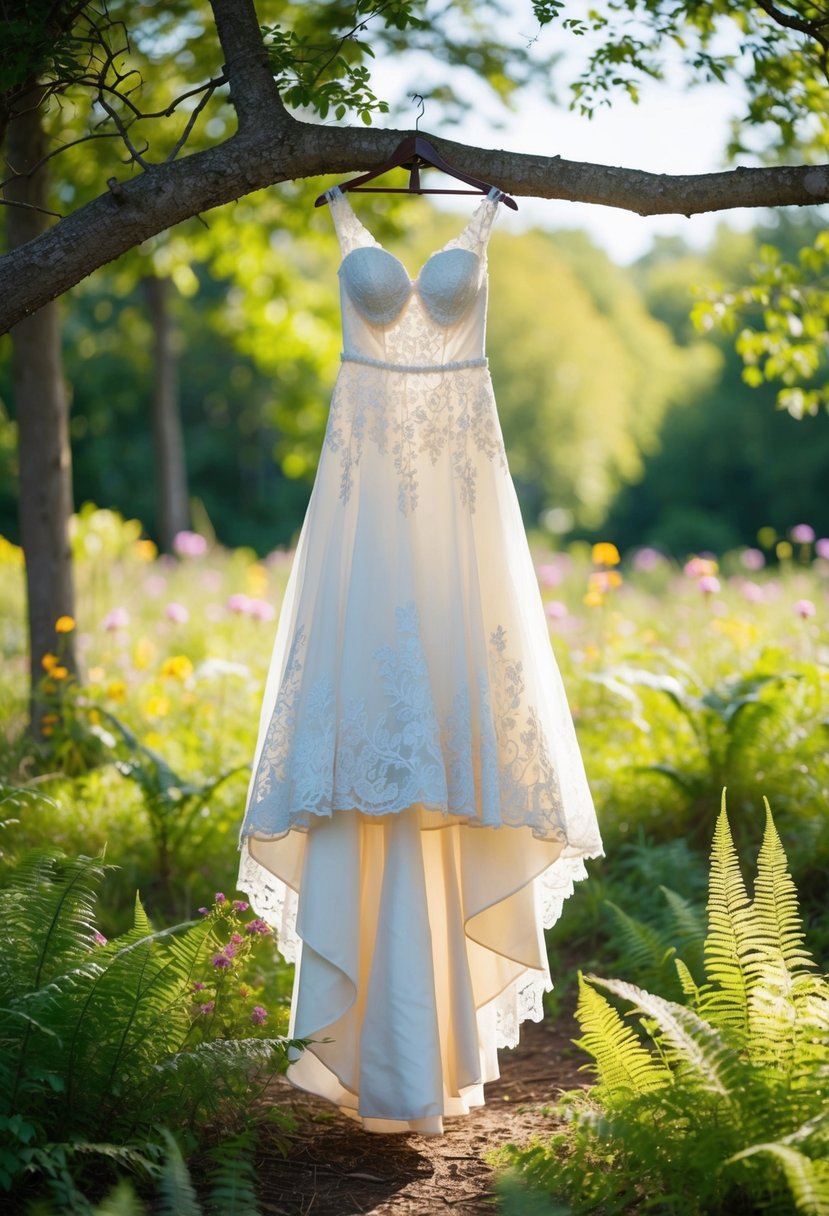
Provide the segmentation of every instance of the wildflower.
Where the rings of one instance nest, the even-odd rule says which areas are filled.
[[[249,986],[245,984],[241,984],[238,990],[239,996],[244,1000],[249,998],[252,994],[252,990]]]
[[[60,662],[58,656],[52,653],[47,653],[41,657],[41,665],[46,672],[51,672]]]
[[[605,592],[621,586],[623,580],[621,574],[615,570],[604,570],[593,572],[590,576],[588,581],[589,589],[601,592]]]
[[[810,525],[801,523],[792,527],[790,534],[792,541],[798,544],[805,545],[811,544],[815,539],[815,534],[814,530]]]
[[[267,923],[260,919],[256,918],[245,925],[245,932],[249,934],[268,934],[270,931],[270,927]]]
[[[556,600],[548,602],[545,608],[546,615],[552,620],[561,620],[568,616],[568,610],[566,606],[563,602]]]
[[[165,678],[171,678],[180,680],[183,682],[191,676],[193,672],[193,665],[190,659],[184,655],[171,656],[164,660],[161,667],[161,676]]]
[[[74,617],[67,615],[62,615],[55,621],[55,631],[58,633],[70,633],[75,629],[76,623]]]
[[[648,546],[645,546],[637,550],[634,555],[632,563],[635,570],[639,572],[649,572],[664,564],[665,560],[664,555],[656,549]]]
[[[765,599],[765,593],[762,586],[747,579],[742,585],[742,593],[745,599],[750,603],[762,603]]]
[[[248,902],[241,900],[235,900],[233,903],[233,907],[236,912],[242,913],[246,912],[249,908]]]
[[[237,945],[230,940],[223,948],[223,954],[229,959],[233,959],[237,953]]]
[[[172,542],[174,551],[181,557],[197,557],[202,556],[207,552],[208,544],[206,538],[199,534],[188,530],[182,530],[175,535]]]
[[[825,560],[829,560],[829,538],[819,538],[815,544],[815,551],[817,556]]]
[[[123,607],[115,607],[104,618],[102,624],[103,629],[109,631],[115,631],[124,629],[129,625],[130,619],[128,610]]]
[[[54,733],[54,726],[50,725],[43,725],[41,728],[41,734],[45,737],[51,737]]]
[[[41,721],[43,725],[54,726],[59,720],[59,715],[54,713],[47,713],[42,716]]]
[[[220,953],[213,956],[211,963],[214,968],[221,969],[229,968],[232,964],[230,959],[224,953]]]
[[[153,695],[148,698],[144,707],[147,716],[156,718],[165,717],[169,713],[170,705],[169,698],[162,695]]]
[[[754,548],[746,548],[741,552],[740,557],[741,562],[745,569],[752,571],[757,571],[761,569],[765,566],[765,557],[761,550]]]
[[[229,611],[237,614],[250,615],[252,601],[250,597],[242,593],[234,593],[228,598],[226,606]]]
[[[796,602],[793,607],[797,615],[804,619],[814,617],[816,613],[816,607],[812,600],[806,599],[801,599]]]
[[[700,577],[698,584],[700,590],[706,595],[714,594],[720,591],[721,587],[719,580],[712,574],[707,574]]]
[[[275,611],[271,604],[261,599],[251,599],[249,602],[248,612],[253,618],[262,621],[275,619]]]
[[[792,557],[793,549],[792,545],[786,541],[779,541],[775,547],[775,551],[778,558],[782,561],[786,560]]]
[[[202,991],[206,989],[206,983],[199,981],[195,981],[191,984],[194,991]]]
[[[158,551],[157,547],[153,541],[148,539],[140,539],[135,542],[134,548],[135,553],[139,560],[147,562],[154,560],[157,555]]]
[[[222,892],[216,892],[214,895],[214,900],[217,904],[221,904],[226,902],[226,895]]]
[[[62,665],[59,665],[52,668],[49,674],[52,679],[60,681],[66,679],[69,674],[68,668]]]
[[[210,909],[203,906],[198,908],[198,913],[202,916],[206,916],[210,915]]]
[[[620,561],[619,551],[615,545],[609,542],[600,542],[592,545],[592,560],[596,565],[613,566],[618,565]]]
[[[93,939],[96,945],[100,947],[105,946],[108,940],[99,930],[95,930],[93,934]]]
[[[175,602],[167,603],[165,610],[165,614],[167,618],[175,623],[182,624],[186,624],[190,618],[189,610],[182,604]]]
[[[700,578],[708,576],[714,576],[718,571],[718,564],[715,559],[695,555],[687,561],[683,569],[686,576]]]
[[[265,1008],[256,1004],[250,1011],[250,1020],[255,1025],[261,1025],[267,1020],[267,1012]]]
[[[106,690],[107,697],[115,701],[121,701],[125,699],[127,689],[123,680],[116,680],[110,682]]]
[[[212,1013],[215,1008],[215,1002],[212,1000],[199,1005],[199,1012],[206,1015]]]
[[[589,607],[600,607],[604,602],[604,597],[600,590],[594,588],[588,591],[586,595],[583,598],[583,603]]]
[[[542,586],[551,588],[557,586],[561,581],[563,573],[559,565],[547,563],[539,566],[537,569],[537,577]]]
[[[240,933],[235,932],[231,935],[230,942],[234,944],[234,945],[238,945],[242,943],[244,939]]]

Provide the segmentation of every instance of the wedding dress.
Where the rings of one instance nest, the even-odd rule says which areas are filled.
[[[281,609],[241,838],[240,887],[276,932],[280,950],[296,964],[290,1034],[315,1040],[287,1070],[294,1085],[326,1097],[371,1131],[441,1133],[444,1119],[483,1103],[483,1084],[498,1077],[497,1047],[516,1045],[521,1020],[542,1018],[541,995],[551,985],[542,929],[556,920],[575,880],[585,877],[584,859],[601,854],[600,837],[570,714],[551,647],[539,590],[507,464],[484,350],[487,286],[486,247],[500,195],[491,191],[460,234],[426,260],[416,279],[361,225],[344,194],[335,188],[328,197],[343,256],[340,268],[343,351],[319,466]]]

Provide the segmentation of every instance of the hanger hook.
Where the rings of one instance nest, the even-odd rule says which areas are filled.
[[[423,117],[425,109],[425,100],[423,96],[418,93],[412,93],[410,96],[413,102],[419,102],[420,106],[415,125],[415,131],[417,132],[419,128],[419,120]]]

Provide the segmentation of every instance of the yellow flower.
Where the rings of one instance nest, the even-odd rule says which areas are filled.
[[[41,732],[44,737],[50,737],[54,732],[54,726],[50,725],[43,725]]]
[[[134,544],[135,553],[139,560],[146,562],[154,560],[157,555],[158,551],[157,547],[153,541],[148,539],[139,539]]]
[[[589,607],[600,607],[604,602],[604,597],[601,591],[597,589],[590,589],[583,598],[584,604]]]
[[[190,659],[184,655],[169,656],[162,664],[161,671],[161,676],[165,678],[172,678],[184,681],[192,675],[193,671],[193,665]]]
[[[591,573],[588,582],[589,590],[592,591],[602,593],[622,585],[622,576],[618,571],[612,570],[603,570]]]
[[[146,637],[142,637],[136,642],[133,657],[134,666],[139,670],[146,670],[154,661],[157,653],[157,649],[153,642]]]
[[[266,568],[260,563],[254,563],[246,569],[246,584],[248,593],[255,597],[261,597],[264,593],[267,587],[268,579],[268,573]]]
[[[76,623],[74,618],[68,615],[60,616],[55,623],[55,629],[57,633],[70,633],[75,629]]]
[[[50,673],[49,673],[53,680],[63,680],[67,678],[69,674],[68,668],[61,665],[51,667]]]
[[[43,715],[42,720],[43,725],[53,725],[59,721],[59,715],[54,713],[48,713]]]
[[[619,552],[615,544],[608,542],[600,542],[592,545],[592,560],[596,565],[613,566],[618,565],[620,561],[620,557]]]
[[[107,685],[106,694],[111,700],[118,701],[123,701],[126,696],[126,685],[124,681],[120,680],[116,680]]]
[[[165,717],[169,713],[170,704],[169,700],[166,696],[160,695],[154,695],[147,700],[144,707],[147,716],[155,718]]]
[[[164,740],[162,736],[159,732],[154,730],[147,732],[142,741],[145,746],[153,749],[157,749],[163,744]]]
[[[95,709],[91,709],[89,713],[89,718],[90,722],[96,725],[100,724],[101,720],[101,716],[99,711]]]
[[[46,672],[51,672],[59,664],[59,660],[58,656],[52,653],[46,653],[41,660],[41,664]]]
[[[776,556],[781,560],[786,560],[792,557],[793,549],[792,545],[787,541],[779,541],[775,547]]]

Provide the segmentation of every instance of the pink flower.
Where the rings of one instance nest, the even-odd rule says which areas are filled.
[[[183,624],[188,623],[190,616],[188,609],[182,604],[175,602],[167,603],[165,610],[165,614],[168,619],[176,623]]]
[[[242,593],[234,593],[228,598],[226,606],[229,611],[238,614],[250,615],[252,602],[250,597]]]
[[[266,601],[259,599],[251,599],[249,602],[248,613],[255,619],[263,621],[267,620],[271,620],[275,618],[275,611],[271,604]]]
[[[243,936],[239,932],[235,932],[231,935],[230,942],[236,945],[241,944],[244,940]]]
[[[160,574],[152,574],[145,579],[144,584],[145,589],[149,595],[156,596],[160,595],[166,588],[167,582],[166,578]]]
[[[687,561],[683,569],[685,576],[699,578],[715,575],[718,567],[715,559],[699,555],[695,555]]]
[[[762,603],[765,599],[765,594],[762,586],[747,579],[742,585],[741,589],[744,597],[749,603]]]
[[[231,959],[224,953],[220,953],[213,956],[211,960],[212,966],[217,969],[225,969],[231,967]]]
[[[815,539],[815,533],[813,528],[807,524],[799,524],[792,527],[790,534],[792,541],[798,544],[811,544]]]
[[[221,904],[226,902],[226,895],[222,892],[216,892],[214,895],[214,900],[217,904]]]
[[[807,619],[815,616],[816,612],[815,604],[810,599],[801,599],[794,604],[794,612],[803,619]]]
[[[176,534],[173,540],[173,549],[180,557],[196,557],[203,556],[207,551],[208,546],[206,538],[197,533],[191,531],[183,530]]]
[[[568,610],[566,606],[563,602],[556,600],[548,602],[545,608],[546,615],[552,620],[561,620],[568,616]]]
[[[237,945],[230,940],[223,948],[224,956],[228,959],[234,958],[237,952]]]
[[[706,595],[714,594],[720,591],[721,587],[720,583],[716,576],[712,574],[706,574],[699,578],[698,587]]]
[[[245,925],[245,932],[249,934],[268,934],[270,931],[270,927],[267,923],[260,919],[257,918],[252,920]]]
[[[633,557],[632,564],[634,569],[640,572],[648,572],[653,570],[664,564],[665,558],[661,552],[652,547],[646,546],[636,551]]]
[[[202,916],[206,916],[210,915],[210,909],[203,906],[198,908],[198,913]]]
[[[206,989],[206,984],[200,981],[195,981],[191,984],[194,991],[202,991]]]
[[[541,565],[537,569],[537,577],[542,586],[553,588],[558,585],[562,578],[563,572],[560,566],[556,564],[549,563]]]
[[[752,571],[757,571],[761,569],[765,566],[765,557],[761,550],[754,548],[746,548],[741,552],[740,557],[741,562],[745,569]]]
[[[815,551],[817,556],[825,560],[829,560],[829,538],[819,538],[815,544]]]
[[[241,900],[235,900],[233,903],[234,910],[241,913],[246,912],[249,908],[248,902]]]
[[[255,1025],[262,1025],[266,1020],[268,1015],[266,1010],[263,1006],[255,1005],[250,1012],[250,1020]]]
[[[115,631],[127,628],[130,622],[130,618],[128,610],[123,607],[115,607],[104,618],[102,622],[103,629],[109,631]]]
[[[100,947],[105,946],[108,940],[99,930],[95,930],[93,934],[93,939],[96,945]]]
[[[215,1007],[215,1001],[209,1001],[199,1005],[199,1012],[206,1015],[212,1013]]]

